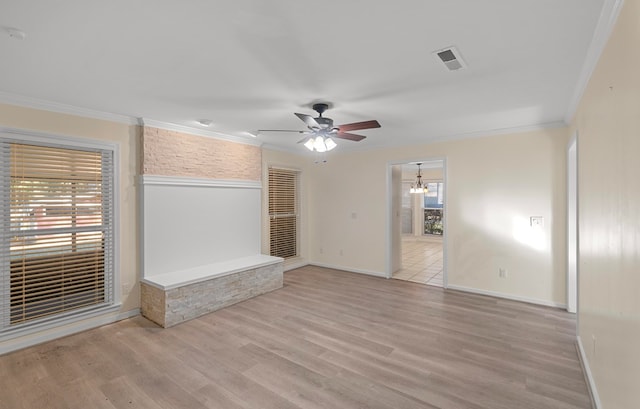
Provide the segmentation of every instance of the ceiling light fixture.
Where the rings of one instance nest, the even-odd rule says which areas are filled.
[[[308,138],[304,144],[305,147],[311,151],[315,151],[321,153],[329,151],[335,148],[337,145],[333,139],[327,136],[322,135],[312,136],[314,135],[308,137]]]
[[[411,185],[410,192],[411,193],[428,193],[428,191],[427,184],[423,184],[421,178],[422,178],[420,165],[421,167],[422,163],[417,163],[418,168],[418,172],[417,176],[416,181],[415,183]]]

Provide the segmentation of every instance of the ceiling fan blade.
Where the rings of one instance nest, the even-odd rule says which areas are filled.
[[[343,132],[339,132],[334,135],[331,136],[334,138],[345,139],[353,141],[360,141],[366,138],[365,136],[354,134]]]
[[[374,120],[369,120],[371,121],[366,121],[347,124],[341,125],[338,126],[340,132],[347,132],[355,130],[369,129],[374,128],[380,128],[381,126],[378,121]]]
[[[294,114],[303,121],[309,128],[318,129],[320,128],[320,125],[312,116],[304,114],[296,113]]]
[[[305,138],[300,139],[297,143],[299,144],[306,141],[311,137],[307,136],[303,137]]]

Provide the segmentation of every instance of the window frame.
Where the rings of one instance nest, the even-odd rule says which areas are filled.
[[[302,171],[298,169],[289,168],[284,166],[268,165],[266,179],[267,183],[266,200],[267,198],[266,204],[267,228],[268,232],[267,239],[268,247],[268,252],[271,256],[271,225],[272,215],[270,211],[270,193],[271,189],[269,173],[274,169],[281,171],[289,172],[295,174],[295,193],[294,197],[295,203],[295,211],[294,213],[296,222],[295,227],[295,246],[296,254],[292,256],[285,258],[285,262],[297,259],[301,257],[300,244],[301,218],[301,204],[300,195]]]
[[[0,127],[0,139],[4,142],[23,144],[35,144],[57,148],[98,150],[111,152],[113,156],[112,184],[113,192],[112,202],[113,220],[112,229],[113,263],[111,297],[112,301],[106,304],[78,309],[65,312],[29,322],[18,324],[14,327],[8,327],[0,331],[0,342],[38,332],[57,328],[91,318],[117,312],[121,307],[120,266],[120,161],[119,143],[33,131],[12,128]],[[8,201],[2,201],[0,208],[0,224],[5,224],[4,219],[9,215]],[[10,162],[0,164],[3,172],[10,167]],[[3,300],[7,300],[6,294],[1,294]],[[4,308],[4,304],[0,302],[0,308]],[[5,269],[5,265],[1,265],[0,269]],[[0,243],[3,247],[9,244]],[[0,280],[4,279],[0,275]]]

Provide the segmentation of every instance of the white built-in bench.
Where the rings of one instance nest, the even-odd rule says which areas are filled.
[[[283,287],[283,258],[264,255],[255,255],[196,267],[184,270],[146,277],[141,280],[141,310],[145,317],[166,328],[270,291]]]

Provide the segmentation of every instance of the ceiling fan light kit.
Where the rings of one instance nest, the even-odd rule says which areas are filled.
[[[327,137],[322,135],[316,136],[311,136],[306,139],[304,146],[311,151],[315,151],[321,153],[329,151],[335,148],[337,145],[331,137]]]
[[[305,147],[311,151],[323,153],[334,149],[337,145],[333,138],[355,141],[361,141],[367,137],[351,133],[349,131],[377,128],[381,127],[378,121],[374,120],[366,121],[335,126],[332,118],[323,117],[323,113],[329,108],[329,104],[325,103],[317,103],[313,105],[313,109],[319,114],[316,118],[306,114],[296,113],[294,114],[307,125],[308,131],[284,130],[261,130],[258,132],[291,132],[309,134],[297,143],[304,143]]]

